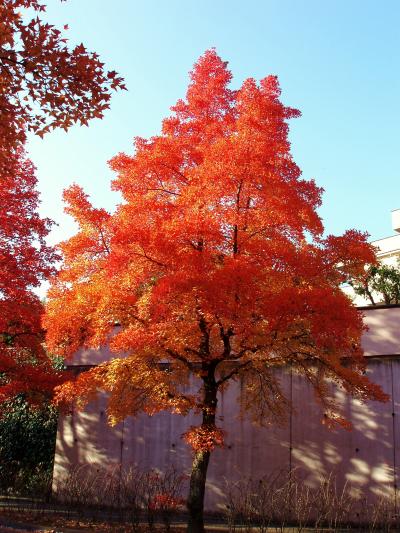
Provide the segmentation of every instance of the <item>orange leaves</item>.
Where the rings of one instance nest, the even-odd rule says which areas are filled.
[[[82,373],[74,380],[69,381],[56,388],[55,403],[61,406],[68,407],[72,404],[82,408],[95,397],[98,392],[103,391],[109,394],[108,415],[110,423],[114,425],[121,421],[128,415],[134,416],[143,411],[150,415],[165,409],[180,414],[185,414],[195,405],[193,396],[181,394],[170,380],[167,369],[163,370],[153,366],[149,366],[135,357],[114,359]]]
[[[182,122],[188,121],[192,121],[196,124],[197,120],[203,122],[206,127],[215,125],[214,119],[218,122],[220,117],[223,118],[225,114],[230,114],[234,93],[227,87],[232,77],[231,73],[227,68],[227,63],[222,61],[214,49],[207,51],[201,56],[190,74],[191,81],[186,94],[186,102],[179,100],[175,106],[171,108]],[[198,130],[199,135],[204,134],[204,131]]]
[[[151,510],[165,512],[165,511],[170,512],[175,512],[179,509],[183,507],[186,503],[184,499],[175,497],[170,494],[166,493],[159,493],[161,494],[156,494],[149,504],[149,507]]]
[[[324,240],[325,248],[325,260],[337,265],[337,270],[340,274],[342,283],[349,280],[350,278],[355,279],[362,277],[365,272],[365,264],[376,264],[376,257],[374,247],[367,242],[368,234],[354,230],[350,230],[345,232],[343,236],[334,236],[330,235]]]
[[[25,157],[23,148],[28,130],[41,136],[59,126],[66,130],[75,123],[86,125],[89,119],[103,116],[113,90],[124,88],[122,79],[114,72],[106,73],[98,56],[87,51],[82,44],[70,50],[60,31],[37,16],[29,21],[19,11],[30,8],[39,13],[45,10],[44,4],[36,0],[11,0],[2,3],[0,10],[0,44],[1,48],[0,67],[0,177],[1,181],[0,202],[0,355],[3,359],[0,363],[0,395],[12,394],[19,390],[25,393],[28,389],[49,393],[57,380],[43,347],[43,332],[40,322],[43,308],[31,289],[54,273],[54,263],[59,257],[45,243],[52,221],[39,218],[38,209],[39,200],[33,166]],[[83,229],[82,234],[63,248],[64,254],[70,258],[85,247],[88,251],[75,259],[73,281],[80,281],[89,274],[89,261],[107,254],[106,211],[90,209],[82,191],[75,187],[67,193],[71,214],[76,214]],[[67,326],[53,330],[53,336],[62,337],[60,352],[65,353],[79,345],[83,337],[78,318],[84,307],[81,302],[77,307],[78,312]],[[67,323],[73,316],[61,305],[54,306],[60,313],[59,325],[64,319]],[[52,294],[65,294],[59,284]],[[92,305],[94,301],[92,293],[89,299]],[[13,365],[6,365],[6,361],[12,361]],[[69,297],[68,304],[74,300]]]
[[[191,426],[191,428],[183,435],[184,439],[192,448],[196,452],[211,452],[216,447],[223,447],[224,443],[224,438],[225,432],[215,426],[201,426],[199,427]]]
[[[248,408],[258,405],[260,417],[267,420],[266,411],[281,417],[288,403],[269,369],[289,363],[309,379],[324,398],[327,380],[334,379],[348,392],[362,398],[383,399],[382,393],[362,376],[363,360],[359,339],[364,328],[360,317],[340,288],[341,283],[373,261],[373,253],[363,234],[351,231],[340,237],[322,238],[323,226],[316,209],[320,206],[322,190],[311,180],[300,179],[301,172],[291,156],[287,120],[299,116],[299,112],[280,103],[280,89],[276,77],[270,76],[258,82],[249,78],[237,92],[230,89],[231,74],[214,50],[209,50],[195,64],[185,98],[172,107],[172,115],[163,121],[162,133],[149,139],[136,138],[134,154],[120,154],[109,163],[117,175],[112,186],[122,193],[123,201],[112,215],[91,206],[85,193],[75,185],[66,192],[67,210],[81,225],[78,234],[62,245],[64,260],[61,271],[50,292],[46,322],[49,346],[60,353],[70,353],[79,346],[110,341],[112,351],[128,355],[78,380],[82,394],[101,376],[101,387],[110,394],[110,415],[115,422],[142,409],[150,414],[162,408],[184,413],[193,408],[205,415],[206,423],[186,436],[196,449],[209,450],[222,443],[222,434],[203,430],[215,414],[217,389],[240,375],[255,374],[248,382]],[[201,383],[195,399],[184,394],[190,373]]]
[[[109,235],[108,224],[110,216],[106,210],[93,208],[82,188],[77,185],[73,185],[63,192],[63,198],[67,205],[64,211],[74,217],[80,228],[80,233],[74,238],[65,243],[60,246],[65,256],[89,260],[96,260],[103,257],[109,253]],[[84,255],[80,254],[81,250],[85,250]]]
[[[86,403],[95,397],[102,384],[102,378],[101,373],[96,369],[80,374],[75,380],[66,381],[62,385],[55,388],[54,403],[64,409],[69,408],[74,405],[80,408],[84,407]]]
[[[108,220],[109,214],[103,209],[94,209],[88,199],[88,195],[84,193],[83,189],[79,185],[74,184],[64,191],[63,198],[66,204],[65,212],[76,218],[74,219],[83,226],[89,225],[96,226]]]

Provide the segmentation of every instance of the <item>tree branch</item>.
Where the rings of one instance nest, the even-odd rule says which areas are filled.
[[[194,367],[193,363],[180,354],[174,350],[167,348],[163,347],[165,350],[172,358],[181,362],[191,371],[193,371]]]
[[[146,259],[155,264],[161,267],[166,268],[167,266],[166,264],[159,261],[147,255],[147,254],[143,249],[143,253],[136,252],[132,252],[133,254]]]
[[[184,181],[186,183],[188,183],[188,181],[185,175],[181,172],[175,168],[168,165],[164,163],[161,163],[161,165],[165,167],[179,175]]]
[[[234,376],[239,374],[240,371],[249,366],[252,362],[253,361],[249,360],[245,362],[239,365],[238,365],[222,378],[217,381],[217,387],[218,387],[230,379]]]

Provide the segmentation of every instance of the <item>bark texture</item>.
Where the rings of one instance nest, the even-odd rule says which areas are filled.
[[[189,513],[188,528],[188,533],[204,533],[204,505],[205,489],[208,467],[211,454],[211,450],[199,450],[195,452],[192,467],[189,494],[187,505]],[[215,427],[215,416],[217,405],[217,396],[218,386],[215,377],[216,362],[212,363],[202,363],[202,369],[204,397],[202,411],[202,428],[207,429],[211,429]]]

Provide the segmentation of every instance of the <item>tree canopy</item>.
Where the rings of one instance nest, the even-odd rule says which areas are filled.
[[[70,49],[66,40],[58,29],[40,19],[39,14],[45,10],[45,4],[39,0],[3,0],[0,6],[0,266],[0,403],[20,392],[26,393],[31,400],[38,399],[40,393],[49,393],[60,379],[44,349],[41,321],[43,306],[32,290],[53,273],[57,255],[45,242],[53,222],[39,215],[39,200],[34,166],[27,157],[24,150],[27,132],[31,131],[41,136],[56,127],[67,129],[74,123],[86,124],[89,119],[102,116],[109,103],[111,91],[124,88],[122,80],[114,71],[106,72],[97,54],[88,52],[82,44]],[[29,20],[29,10],[34,10],[37,16]]]
[[[299,111],[282,105],[277,77],[271,75],[258,82],[248,78],[237,91],[230,88],[231,72],[213,49],[208,51],[195,63],[185,100],[179,100],[163,123],[161,133],[149,139],[136,138],[134,155],[119,154],[110,162],[117,175],[112,187],[122,193],[123,201],[113,214],[92,206],[85,192],[76,184],[65,191],[66,210],[79,223],[79,233],[61,244],[63,264],[49,291],[46,320],[48,348],[64,357],[71,357],[79,347],[109,344],[117,357],[92,369],[59,388],[58,399],[86,401],[100,389],[109,393],[108,413],[112,424],[141,411],[152,414],[164,409],[185,415],[191,408],[202,415],[199,425],[190,429],[185,437],[195,450],[189,499],[190,529],[201,532],[205,477],[212,448],[223,443],[223,434],[216,425],[218,392],[235,379],[243,379],[243,404],[261,424],[284,417],[289,404],[273,369],[289,363],[312,383],[329,422],[345,424],[328,394],[331,379],[356,398],[384,400],[386,395],[363,374],[365,363],[360,343],[364,321],[340,287],[347,278],[361,274],[366,264],[374,261],[374,253],[364,234],[352,229],[341,236],[323,236],[323,225],[317,212],[323,191],[311,180],[304,180],[290,153],[287,121],[300,115]],[[185,392],[190,376],[197,376],[198,389]]]
[[[373,264],[368,267],[360,279],[353,279],[349,280],[349,284],[357,295],[367,298],[372,305],[376,305],[382,303],[386,305],[400,304],[400,266],[398,260],[397,265],[383,264]]]
[[[32,289],[39,286],[41,282],[55,272],[54,263],[57,257],[55,251],[46,244],[45,239],[51,227],[51,221],[38,215],[39,196],[36,187],[37,181],[33,164],[27,159],[23,149],[19,148],[15,157],[8,162],[9,173],[5,173],[1,176],[0,205],[0,396],[0,403],[24,391],[32,400],[40,393],[50,394],[55,384],[60,382],[60,375],[55,371],[43,345],[44,333],[41,324],[43,305]]]

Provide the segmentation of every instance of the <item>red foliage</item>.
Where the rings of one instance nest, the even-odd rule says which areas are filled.
[[[192,448],[195,452],[202,451],[207,451],[211,452],[215,447],[224,447],[224,438],[225,432],[215,426],[207,427],[203,426],[199,427],[192,426],[183,436],[185,440]]]
[[[171,495],[167,493],[156,494],[149,504],[149,508],[153,511],[163,511],[167,510],[172,512],[180,509],[185,502],[182,498],[178,498]]]
[[[43,307],[38,297],[32,292],[32,288],[36,287],[54,271],[54,262],[57,257],[52,249],[46,245],[45,238],[51,226],[51,220],[39,218],[38,210],[39,200],[36,185],[35,169],[20,147],[8,163],[8,172],[2,176],[0,194],[0,377],[0,403],[18,393],[24,392],[33,400],[37,401],[43,392],[50,395],[55,385],[61,381],[60,376],[55,372],[43,347],[44,332],[41,326],[41,318]]]
[[[82,44],[70,49],[60,30],[40,19],[39,14],[45,10],[45,4],[39,0],[2,0],[0,7],[0,175],[1,183],[0,202],[0,401],[19,392],[26,392],[33,400],[45,392],[50,393],[56,383],[60,383],[60,376],[55,373],[43,347],[43,330],[40,324],[43,306],[31,290],[52,274],[55,257],[53,250],[46,246],[45,239],[51,225],[51,220],[40,218],[37,209],[39,203],[33,165],[25,156],[23,148],[28,130],[41,136],[56,127],[67,129],[75,123],[86,124],[92,118],[101,118],[108,107],[112,90],[124,89],[123,81],[114,71],[106,72],[97,54],[88,52]],[[27,9],[33,9],[37,16],[29,20]]]
[[[0,126],[0,164],[6,164],[8,155],[15,148],[24,144],[26,130],[32,131],[40,136],[57,127],[61,127],[67,130],[74,122],[86,125],[89,119],[103,116],[104,111],[108,108],[112,90],[125,88],[122,80],[114,71],[106,72],[97,54],[88,52],[82,43],[71,49],[61,31],[40,19],[39,14],[45,10],[45,4],[39,0],[2,0],[0,7],[0,107],[1,111]],[[36,10],[37,16],[27,21],[28,12],[23,11],[29,8]],[[4,173],[0,166],[0,174]]]
[[[243,381],[242,404],[263,422],[284,416],[289,406],[273,368],[289,364],[311,382],[328,418],[343,423],[330,400],[328,383],[333,380],[355,398],[384,400],[386,396],[362,374],[365,364],[360,343],[363,326],[362,318],[340,287],[348,277],[363,274],[365,264],[375,261],[374,251],[362,233],[352,230],[339,237],[323,237],[323,226],[317,210],[321,203],[321,189],[313,182],[301,178],[301,171],[291,157],[287,121],[301,113],[280,103],[280,89],[276,77],[270,75],[259,82],[248,78],[236,92],[229,88],[231,74],[214,50],[209,50],[196,62],[185,100],[180,100],[172,109],[172,116],[163,121],[161,134],[148,139],[136,138],[134,155],[120,154],[110,162],[117,175],[112,187],[122,193],[123,201],[114,214],[92,207],[85,193],[76,184],[65,193],[67,209],[81,227],[76,235],[61,245],[64,263],[50,291],[46,320],[48,346],[55,352],[70,357],[80,346],[97,346],[109,342],[115,354],[125,352],[127,356],[102,365],[64,390],[71,399],[102,389],[110,394],[109,414],[113,423],[142,410],[152,413],[165,408],[185,415],[191,408],[203,415],[202,426],[187,436],[194,448],[210,450],[222,441],[222,435],[214,434],[217,391],[240,376]],[[195,395],[186,393],[190,374],[201,384]]]

